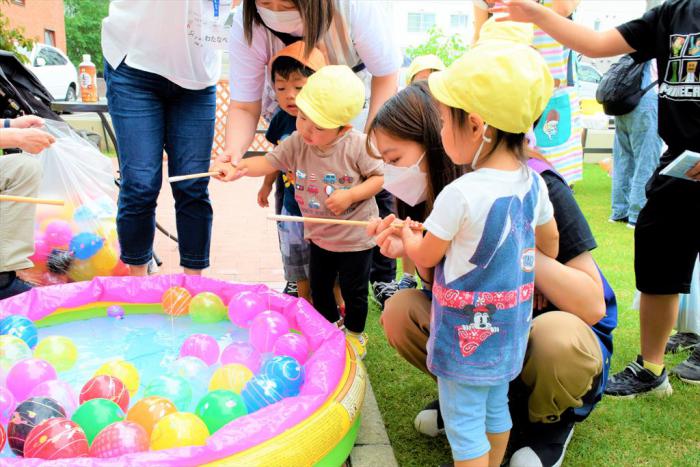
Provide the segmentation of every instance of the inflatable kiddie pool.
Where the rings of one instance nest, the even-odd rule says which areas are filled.
[[[203,292],[213,292],[227,304],[244,291],[266,301],[266,308],[280,313],[287,319],[291,328],[306,338],[311,352],[304,364],[305,378],[298,395],[286,398],[230,422],[209,436],[204,445],[132,453],[110,458],[79,457],[49,461],[49,465],[91,466],[96,465],[171,465],[176,466],[197,465],[256,466],[308,465],[335,466],[343,464],[352,449],[359,425],[359,413],[364,397],[366,376],[364,368],[346,343],[343,332],[325,320],[307,301],[278,293],[263,285],[235,284],[197,276],[172,275],[142,278],[130,277],[98,277],[91,281],[37,288],[26,293],[0,302],[0,319],[10,315],[24,315],[33,321],[38,329],[39,341],[45,336],[70,332],[78,348],[78,362],[65,376],[77,393],[94,372],[96,365],[116,355],[129,360],[151,362],[145,373],[150,373],[167,359],[160,355],[178,351],[184,332],[208,330],[221,342],[235,333],[246,333],[229,321],[197,326],[188,316],[174,317],[163,314],[161,299],[165,291],[175,286],[184,287],[193,295]],[[0,465],[47,465],[47,459],[8,457],[6,447]],[[158,331],[139,329],[134,340],[128,324],[142,318],[153,321],[145,323],[152,328],[160,325]],[[116,304],[126,312],[122,320],[107,317],[107,309]],[[143,396],[143,388],[132,397],[131,406]],[[84,354],[91,362],[80,365]],[[165,341],[155,345],[159,337],[166,337]],[[149,376],[140,370],[143,382]],[[237,313],[234,306],[229,313]],[[59,372],[58,379],[65,377]]]

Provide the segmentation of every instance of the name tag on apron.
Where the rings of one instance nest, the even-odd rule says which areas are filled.
[[[187,32],[190,43],[196,47],[207,47],[217,50],[228,50],[228,39],[233,20],[232,0],[201,0],[198,2],[190,2],[190,7],[188,11],[188,17]]]

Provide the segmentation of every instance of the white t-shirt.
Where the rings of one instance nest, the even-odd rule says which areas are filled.
[[[213,4],[211,0],[111,0],[109,14],[102,22],[102,50],[107,61],[114,69],[126,58],[126,64],[133,68],[157,74],[184,88],[195,90],[202,89],[217,83],[221,72],[221,52],[205,42],[207,28],[214,18]],[[220,0],[220,15],[228,15],[231,5],[231,0]]]
[[[388,19],[374,2],[358,0],[336,0],[336,4],[340,12],[348,12],[346,19],[352,43],[356,52],[370,74],[376,76],[385,76],[399,71],[402,60],[399,44]],[[284,47],[282,41],[271,35],[263,25],[254,25],[251,45],[249,46],[244,36],[242,7],[236,9],[229,41],[230,63],[231,99],[242,102],[253,102],[261,100],[267,76],[267,65],[276,52]],[[345,63],[352,67],[357,63]]]
[[[531,189],[535,179],[539,181],[539,190],[531,224],[533,229],[550,221],[553,217],[553,207],[549,198],[546,184],[540,175],[524,166],[522,170],[506,171],[484,168],[464,175],[445,187],[437,197],[432,211],[424,225],[430,233],[443,240],[451,242],[446,254],[444,267],[445,283],[449,283],[473,270],[477,266],[468,261],[474,254],[482,238],[487,217],[495,201],[500,198],[516,196],[522,201],[525,196]],[[502,244],[510,229],[506,227],[498,244]]]

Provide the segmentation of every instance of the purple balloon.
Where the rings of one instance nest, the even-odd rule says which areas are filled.
[[[294,358],[302,365],[306,362],[309,352],[309,345],[307,339],[302,335],[294,333],[288,333],[279,337],[275,342],[273,346],[273,354],[277,356],[289,356]]]
[[[209,335],[203,334],[193,334],[184,341],[181,347],[179,355],[181,357],[192,356],[200,359],[210,366],[218,361],[220,349],[216,339]]]
[[[229,302],[228,311],[230,321],[234,324],[240,327],[248,327],[251,321],[254,317],[268,308],[267,302],[264,297],[256,293],[249,291],[244,291],[234,296]]]
[[[7,388],[0,386],[0,425],[7,425],[16,407],[16,400],[13,394]]]
[[[7,386],[18,401],[24,401],[35,387],[43,382],[57,378],[57,374],[53,366],[45,360],[33,358],[18,361],[9,371],[7,377]]]
[[[281,314],[274,311],[266,311],[259,314],[252,320],[249,333],[250,342],[259,353],[264,353],[272,351],[273,346],[276,340],[281,336],[288,333],[290,330],[289,321]]]
[[[45,381],[36,386],[31,390],[30,397],[47,397],[52,399],[59,403],[65,410],[68,418],[70,418],[78,406],[78,398],[70,384],[64,381],[56,379]]]
[[[236,363],[242,364],[250,369],[253,373],[257,373],[260,368],[262,359],[260,354],[250,343],[244,342],[235,342],[228,345],[223,351],[221,355],[221,364],[226,365]]]
[[[119,319],[123,319],[125,314],[124,308],[121,306],[117,305],[113,305],[107,308],[107,316],[112,317]]]

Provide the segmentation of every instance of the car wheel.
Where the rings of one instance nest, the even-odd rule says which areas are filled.
[[[68,101],[75,101],[77,98],[75,86],[74,84],[70,84],[66,94],[65,100]]]

